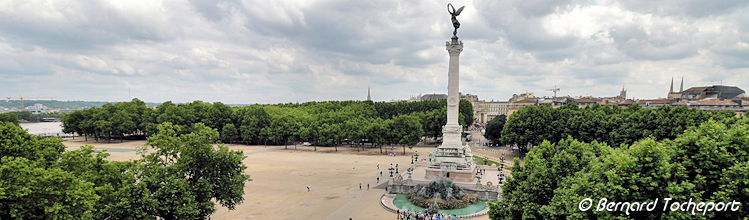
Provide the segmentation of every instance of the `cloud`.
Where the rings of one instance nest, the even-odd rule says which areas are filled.
[[[230,103],[269,103],[320,100],[364,99],[369,85],[375,100],[403,99],[423,93],[446,92],[448,55],[444,47],[453,30],[446,8],[447,1],[398,1],[290,0],[268,1],[240,0],[201,1],[148,0],[118,1],[0,1],[0,95],[49,96],[78,100],[128,100],[132,95],[150,102],[203,100]],[[560,95],[617,95],[623,83],[631,96],[643,98],[662,97],[664,88],[671,77],[686,76],[686,85],[698,86],[722,81],[745,88],[749,85],[749,14],[744,13],[749,7],[745,1],[724,1],[707,4],[699,1],[620,1],[464,0],[451,3],[467,7],[458,18],[462,24],[458,32],[465,46],[461,59],[461,90],[486,99],[505,100],[513,94],[527,91],[542,95],[552,95],[545,90],[556,85],[562,89]]]
[[[730,13],[739,12],[749,4],[749,2],[740,0],[736,0],[714,1],[708,2],[696,0],[668,0],[655,2],[644,0],[638,0],[636,1],[622,1],[621,3],[624,8],[635,11],[662,16],[684,16],[695,17],[718,16]]]

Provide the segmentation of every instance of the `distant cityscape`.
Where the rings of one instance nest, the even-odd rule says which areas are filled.
[[[460,94],[461,98],[469,101],[473,106],[475,123],[485,123],[500,115],[508,116],[520,109],[527,106],[546,105],[556,107],[575,102],[579,107],[583,107],[595,104],[604,105],[615,105],[624,107],[635,104],[648,108],[655,108],[666,105],[675,106],[685,106],[707,111],[720,110],[728,110],[735,111],[739,116],[743,116],[749,109],[749,99],[744,90],[738,87],[722,85],[700,86],[684,89],[683,78],[677,91],[675,90],[673,79],[664,98],[652,99],[633,99],[627,97],[627,91],[623,86],[618,96],[605,97],[583,96],[564,96],[540,97],[531,92],[515,94],[506,101],[482,100],[475,94]],[[8,97],[5,101],[0,101],[0,113],[9,112],[27,111],[33,114],[56,113],[66,113],[78,110],[101,106],[105,104],[115,102],[90,101],[28,100]],[[447,94],[435,94],[423,94],[402,100],[392,100],[388,102],[409,102],[429,100],[441,100],[447,98]],[[145,103],[149,106],[155,107],[161,103]],[[371,100],[371,92],[368,88],[367,95],[367,100]],[[556,93],[561,89],[556,88],[547,90]],[[243,106],[249,104],[227,104],[231,106]]]
[[[684,90],[683,78],[678,90],[674,89],[673,78],[664,98],[654,99],[632,99],[627,97],[627,90],[623,87],[617,96],[607,97],[580,96],[576,97],[567,96],[537,97],[531,92],[515,94],[507,101],[481,100],[477,95],[469,94],[461,94],[461,98],[470,101],[473,107],[475,123],[485,123],[500,115],[508,116],[520,109],[527,106],[546,105],[556,107],[575,102],[579,107],[583,107],[596,104],[603,105],[614,105],[624,107],[635,104],[648,108],[655,108],[666,105],[675,106],[685,106],[696,109],[709,111],[720,110],[728,110],[735,111],[738,116],[743,116],[749,109],[749,98],[741,88],[734,86],[717,85],[692,87]],[[433,100],[446,99],[447,94],[424,94],[405,100],[391,100],[391,102]],[[556,88],[548,90],[556,93],[561,89]]]

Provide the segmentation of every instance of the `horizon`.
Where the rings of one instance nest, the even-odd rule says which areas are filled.
[[[149,104],[161,104],[165,102],[171,102],[177,104],[181,104],[199,101],[210,103],[220,102],[227,105],[263,105],[286,104],[294,104],[312,102],[344,101],[366,101],[366,97],[363,99],[339,99],[319,100],[295,101],[268,103],[227,103],[219,101],[209,101],[197,99],[192,100],[180,101],[180,102],[172,100],[156,101],[147,101],[137,97],[132,97],[125,100],[72,100],[50,99],[24,99],[24,102],[33,101],[49,101],[72,102],[104,102],[108,103],[127,102],[131,101],[133,99],[137,99]],[[375,102],[406,101],[421,95],[434,94],[447,94],[445,93],[433,92],[435,93],[421,93],[407,97],[397,99],[385,100],[378,100],[372,99],[371,101]],[[556,97],[579,98],[591,98],[611,97],[616,95],[577,95],[573,96],[569,95],[559,95]],[[691,88],[717,86],[734,86],[744,90],[739,86],[724,84],[715,84],[711,85],[684,87],[684,90]],[[647,98],[631,97],[628,95],[627,99],[636,100],[668,99],[667,97],[661,96],[653,98]],[[511,96],[505,99],[484,99],[479,96],[478,97],[480,101],[500,101],[509,100],[513,97]],[[552,96],[545,95],[539,96],[534,93],[534,96],[538,98],[552,98]],[[461,92],[461,95],[477,95],[475,94],[465,93]],[[2,101],[20,101],[16,99],[13,100],[5,99]],[[674,92],[678,92],[678,90],[675,86]],[[522,92],[512,94],[514,95],[524,93]],[[630,91],[624,88],[629,93]]]

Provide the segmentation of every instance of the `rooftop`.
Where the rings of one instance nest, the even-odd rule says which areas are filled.
[[[739,105],[739,104],[730,100],[709,99],[706,99],[702,100],[691,100],[693,101],[687,100],[683,100],[679,102],[673,103],[673,105]]]

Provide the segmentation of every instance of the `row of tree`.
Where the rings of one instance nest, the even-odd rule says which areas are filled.
[[[218,139],[218,131],[198,123],[190,128],[193,132],[181,135],[178,131],[186,129],[167,122],[158,126],[156,131],[147,140],[147,146],[139,151],[140,159],[132,161],[107,161],[108,153],[94,150],[92,146],[84,146],[77,150],[66,150],[60,138],[43,138],[29,134],[15,124],[8,122],[0,122],[0,164],[0,219],[204,219],[214,212],[216,204],[232,209],[243,200],[245,182],[249,180],[249,175],[243,174],[246,167],[242,162],[245,157],[241,151],[233,151],[222,145],[213,146]]]
[[[742,204],[738,210],[701,212],[694,215],[689,211],[664,211],[665,198],[672,198],[672,202],[729,202],[736,201],[744,203],[749,197],[749,119],[732,117],[720,122],[710,120],[697,127],[692,127],[675,139],[658,141],[651,137],[621,147],[611,147],[601,142],[584,143],[568,137],[555,143],[544,141],[528,153],[522,165],[517,158],[511,170],[513,175],[503,186],[503,199],[490,205],[489,215],[491,219],[700,219],[740,219],[749,216],[749,207]],[[595,211],[598,201],[605,198],[610,202],[652,202],[659,198],[655,211],[624,211]],[[591,210],[581,211],[578,205],[589,197],[593,202]]]
[[[212,104],[198,101],[185,104],[163,103],[154,109],[147,107],[145,103],[137,99],[131,101],[112,104],[106,104],[101,107],[72,112],[63,117],[63,132],[75,133],[98,139],[106,139],[132,137],[146,137],[155,133],[157,125],[167,122],[187,128],[196,123],[202,123],[218,131],[223,142],[228,143],[267,144],[285,144],[298,141],[313,142],[317,144],[335,146],[345,143],[356,144],[373,143],[379,146],[389,144],[415,145],[424,137],[436,138],[441,136],[441,130],[446,121],[446,100],[392,103],[364,101],[343,101],[311,102],[299,104],[256,105],[238,107],[231,107],[218,102]],[[471,105],[467,100],[460,100],[460,122],[465,125],[472,122],[473,112]],[[190,132],[188,128],[182,133]]]
[[[609,105],[594,105],[583,108],[579,108],[574,102],[557,108],[553,108],[547,105],[525,107],[510,115],[502,128],[500,138],[496,137],[498,126],[488,126],[486,132],[493,138],[498,138],[499,142],[518,146],[525,152],[528,146],[536,146],[545,140],[556,142],[569,136],[584,142],[591,142],[595,141],[608,144],[611,146],[628,145],[647,137],[652,137],[657,140],[672,139],[684,132],[687,128],[695,126],[710,119],[721,120],[735,117],[734,111],[703,111],[689,108],[685,106],[676,107],[662,106],[656,109],[644,108],[638,105],[632,105],[625,108]]]

